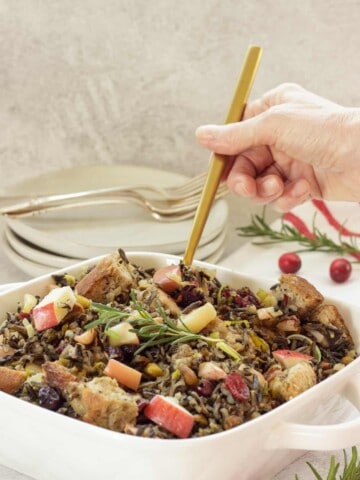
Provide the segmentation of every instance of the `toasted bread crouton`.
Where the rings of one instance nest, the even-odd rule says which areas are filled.
[[[55,362],[45,362],[42,366],[45,380],[47,384],[62,391],[66,389],[66,388],[70,382],[77,382],[80,380],[76,376],[71,373],[70,370],[65,367],[59,363]]]
[[[118,252],[104,258],[86,275],[78,282],[76,289],[77,293],[94,301],[106,304],[113,301],[119,293],[129,293],[132,286],[134,286],[134,279],[132,275],[132,268]]]
[[[67,389],[67,395],[71,405],[76,413],[81,417],[83,421],[112,430],[123,432],[126,427],[135,425],[138,414],[138,409],[136,401],[136,396],[128,393],[121,389],[116,381],[108,377],[98,377],[89,382],[71,383]]]
[[[312,366],[307,362],[299,362],[290,368],[279,372],[273,376],[273,377],[269,382],[269,388],[273,397],[285,401],[287,401],[305,391],[316,384],[316,375]]]
[[[15,393],[22,385],[25,381],[27,377],[25,372],[16,370],[6,367],[0,366],[0,391],[11,394]]]
[[[43,366],[45,381],[51,386],[60,390],[64,396],[69,402],[76,413],[81,419],[89,423],[113,430],[118,431],[124,431],[125,427],[135,425],[136,420],[138,413],[138,409],[136,400],[138,396],[129,394],[122,389],[115,380],[108,377],[98,377],[88,382],[84,382],[70,372],[67,368],[56,362],[46,362]]]
[[[342,331],[342,336],[348,341],[352,344],[352,339],[343,319],[341,315],[336,306],[328,304],[324,304],[316,308],[311,314],[311,320],[319,322],[326,326],[333,326]]]
[[[280,277],[280,282],[275,290],[276,297],[281,300],[287,298],[286,304],[289,310],[294,310],[295,312],[300,318],[308,315],[317,307],[322,303],[324,298],[313,285],[303,278],[293,274],[285,274]]]

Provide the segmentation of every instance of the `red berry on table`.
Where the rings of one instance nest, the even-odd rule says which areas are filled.
[[[344,258],[338,258],[334,260],[333,260],[330,266],[329,273],[330,271],[330,276],[332,280],[338,283],[342,283],[348,280],[351,274],[352,270],[352,266],[350,262],[346,259]]]
[[[291,252],[290,252],[282,254],[279,258],[278,263],[280,270],[284,273],[296,273],[301,267],[301,260],[298,254]]]

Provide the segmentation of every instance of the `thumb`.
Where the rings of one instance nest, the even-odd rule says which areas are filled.
[[[259,124],[261,115],[241,122],[222,125],[210,125],[200,126],[196,131],[196,137],[201,145],[210,150],[221,154],[230,155],[235,155],[256,146],[267,144],[261,133],[262,129],[259,129]]]

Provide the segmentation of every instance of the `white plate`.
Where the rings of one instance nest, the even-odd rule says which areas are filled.
[[[19,236],[7,225],[4,230],[5,236],[7,241],[14,251],[18,253],[21,256],[28,260],[55,268],[61,268],[73,264],[77,261],[75,258],[67,257],[55,254],[42,249]],[[227,237],[228,229],[224,228],[216,237],[209,242],[201,245],[198,247],[195,255],[198,260],[203,260],[217,251],[222,247],[224,249]],[[183,251],[177,251],[173,253],[180,255],[184,253]]]
[[[360,264],[354,262],[352,275],[348,281],[342,284],[334,283],[329,276],[329,268],[331,261],[339,256],[333,253],[317,252],[304,252],[299,254],[302,261],[302,266],[298,274],[303,276],[317,286],[323,294],[348,302],[359,304]],[[274,283],[278,279],[280,272],[278,265],[278,258],[282,253],[300,250],[301,246],[297,243],[282,243],[271,245],[255,245],[249,242],[226,258],[221,260],[221,265],[240,271],[245,274],[273,279]],[[338,221],[353,231],[360,233],[360,207],[359,203],[341,202],[326,202],[327,206]],[[339,234],[316,209],[311,202],[307,202],[292,211],[304,221],[311,231],[313,222],[319,230],[335,240],[339,241]],[[271,226],[277,230],[280,226],[280,220],[276,220]],[[252,241],[266,241],[261,238],[254,239]],[[360,237],[357,245],[360,245]],[[350,261],[353,257],[347,257]]]
[[[73,258],[58,255],[48,252],[45,250],[37,248],[37,246],[30,243],[25,240],[21,237],[17,236],[8,226],[5,226],[4,233],[7,241],[14,251],[24,258],[34,262],[49,266],[53,268],[61,268],[75,263],[77,260]]]
[[[84,208],[50,213],[22,219],[5,218],[5,221],[15,233],[41,248],[60,255],[82,259],[106,253],[120,247],[127,250],[160,251],[166,253],[180,252],[185,248],[192,224],[194,219],[171,223],[162,223],[155,220],[140,207],[126,203],[118,206],[102,206],[94,208]],[[179,185],[187,178],[181,175],[145,167],[120,165],[116,166],[99,166],[77,167],[47,174],[13,186],[8,193],[15,194],[61,192],[143,183],[153,183],[160,186]],[[222,231],[227,222],[229,210],[225,200],[219,200],[213,207],[202,236],[200,245],[210,242]]]
[[[39,249],[27,243],[13,233],[10,228],[6,227],[3,242],[3,251],[13,264],[14,264],[21,270],[31,277],[37,277],[51,272],[56,268],[63,268],[74,264],[77,260],[49,253]],[[226,239],[227,229],[222,232],[210,242],[198,248],[196,252],[195,258],[199,260],[215,263],[220,260],[224,252],[226,244]],[[174,252],[182,254],[185,252]]]
[[[2,247],[3,251],[10,261],[22,271],[31,277],[36,277],[48,274],[51,271],[55,268],[46,265],[29,260],[23,257],[10,246],[6,238],[3,238]]]

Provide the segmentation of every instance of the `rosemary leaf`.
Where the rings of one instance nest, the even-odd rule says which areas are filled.
[[[267,223],[264,209],[262,215],[252,215],[250,225],[237,228],[238,235],[244,237],[257,237],[262,239],[253,241],[253,245],[268,245],[289,242],[297,243],[303,248],[296,250],[297,252],[316,251],[336,253],[340,255],[353,255],[360,262],[360,249],[354,237],[350,237],[349,241],[344,241],[340,234],[338,241],[333,240],[326,234],[321,232],[316,226],[314,220],[312,232],[314,236],[310,238],[309,236],[303,235],[300,231],[293,227],[282,221],[280,228],[277,230],[273,228]]]
[[[105,329],[107,330],[112,324],[129,316],[130,313],[122,312],[118,309],[100,303],[92,302],[91,309],[98,313],[98,318],[84,326],[84,329],[87,330],[104,324],[106,325]]]
[[[338,478],[337,475],[340,467],[340,463],[336,462],[334,456],[330,456],[330,462],[329,469],[327,475],[323,478],[316,469],[311,463],[307,462],[306,463],[311,470],[316,480],[360,480],[360,464],[358,461],[358,455],[357,448],[353,445],[351,459],[348,464],[347,459],[346,450],[343,451],[344,457],[344,463],[343,472]],[[299,476],[295,473],[295,480],[300,480]]]

